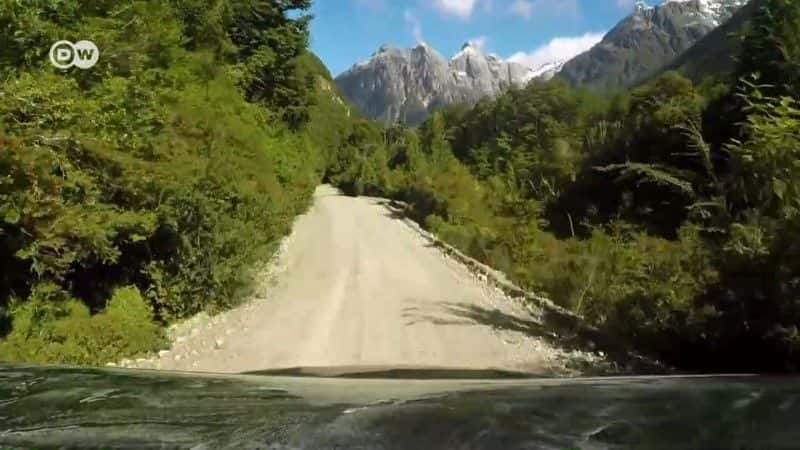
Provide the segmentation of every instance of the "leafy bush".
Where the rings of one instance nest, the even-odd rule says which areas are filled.
[[[605,232],[596,230],[589,239],[581,240],[572,239],[553,246],[536,261],[529,265],[534,285],[550,295],[554,301],[579,313],[593,323],[630,339],[638,339],[641,347],[652,345],[644,337],[654,338],[661,334],[678,330],[693,312],[695,298],[704,292],[709,285],[717,281],[717,274],[712,264],[712,256],[704,246],[695,229],[683,229],[679,240],[671,241],[618,225]]]
[[[158,348],[163,343],[161,329],[153,318],[152,310],[134,286],[115,289],[105,310],[92,316],[87,306],[53,285],[39,285],[27,300],[12,303],[13,330],[0,345],[0,361],[49,362],[72,364],[100,364],[146,353]]]
[[[726,183],[727,200],[732,210],[731,222],[719,245],[721,281],[702,300],[703,305],[714,313],[714,318],[709,324],[707,332],[715,350],[713,363],[727,368],[737,358],[753,362],[766,370],[798,370],[800,351],[800,263],[800,243],[797,238],[800,232],[800,173],[797,162],[800,155],[800,110],[797,99],[789,97],[773,98],[762,95],[759,88],[751,85],[751,91],[744,99],[748,120],[742,125],[746,139],[728,146],[731,171]]]

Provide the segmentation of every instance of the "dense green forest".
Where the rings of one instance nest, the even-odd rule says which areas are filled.
[[[0,360],[99,364],[157,349],[163,344],[163,325],[203,310],[217,311],[240,303],[252,289],[253,276],[288,230],[295,215],[305,210],[327,164],[324,148],[348,133],[347,107],[338,103],[326,69],[307,49],[309,1],[218,0],[0,1],[0,337]],[[49,46],[59,39],[91,39],[103,52],[98,65],[89,70],[56,70],[47,60]]]
[[[798,370],[800,358],[800,4],[792,0],[755,0],[750,21],[735,42],[741,53],[737,68],[698,84],[672,71],[613,99],[573,89],[558,81],[531,84],[470,107],[454,106],[436,113],[417,129],[384,126],[361,119],[342,102],[323,64],[307,51],[310,0],[234,0],[0,1],[0,337],[0,360],[98,364],[160,348],[163,326],[203,310],[216,311],[234,306],[250,293],[258,264],[267,260],[297,214],[306,209],[316,184],[328,180],[351,194],[380,195],[406,202],[409,216],[475,258],[507,273],[514,281],[581,315],[591,324],[672,365],[692,370]],[[89,71],[58,71],[47,63],[46,49],[57,39],[92,39],[104,52],[99,64]]]
[[[351,193],[381,195],[405,201],[410,215],[445,240],[479,260],[505,272],[516,282],[583,316],[589,323],[631,344],[635,349],[683,369],[708,371],[800,370],[800,78],[800,3],[792,0],[755,0],[748,10],[749,20],[736,36],[720,40],[740,50],[736,69],[704,74],[705,81],[697,85],[677,72],[668,72],[625,94],[604,99],[557,82],[535,83],[471,107],[453,107],[436,113],[416,131],[400,127],[383,130],[366,124],[338,154],[328,176]]]

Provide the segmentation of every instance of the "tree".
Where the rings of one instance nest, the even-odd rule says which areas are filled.
[[[435,112],[423,125],[421,129],[421,139],[423,148],[426,149],[430,156],[433,164],[438,167],[443,167],[452,156],[449,143],[447,140],[444,115],[440,112]]]
[[[795,0],[757,0],[758,4],[749,28],[745,34],[742,53],[738,70],[739,78],[749,79],[751,74],[757,74],[757,79],[760,84],[771,86],[764,94],[774,96],[796,93],[800,87],[800,3]]]
[[[232,41],[237,48],[244,74],[242,82],[249,100],[261,102],[267,106],[276,109],[290,126],[296,129],[302,126],[308,119],[308,107],[313,101],[313,80],[299,74],[295,66],[297,57],[301,55],[308,46],[308,29],[310,16],[299,14],[309,9],[312,0],[230,0],[231,8],[230,20],[226,29]]]

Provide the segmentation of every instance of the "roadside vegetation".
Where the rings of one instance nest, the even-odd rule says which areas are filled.
[[[306,208],[327,164],[322,145],[335,141],[347,126],[346,107],[336,102],[329,75],[316,57],[306,52],[309,1],[201,0],[50,1],[0,1],[0,360],[98,364],[151,351],[163,345],[162,326],[198,312],[229,308],[244,300],[253,287],[253,276],[290,228],[292,218]],[[102,51],[99,63],[89,71],[53,69],[46,56],[52,42],[62,39],[91,39]]]
[[[703,371],[800,370],[800,96],[800,3],[789,0],[756,0],[753,16],[742,37],[739,68],[732,77],[710,77],[699,85],[673,71],[612,99],[570,89],[559,81],[535,83],[470,108],[454,107],[438,112],[416,130],[399,127],[384,129],[365,124],[339,151],[328,177],[352,194],[382,195],[407,202],[409,215],[439,236],[479,260],[501,270],[522,286],[542,293],[602,329],[630,343],[636,349],[682,368]]]

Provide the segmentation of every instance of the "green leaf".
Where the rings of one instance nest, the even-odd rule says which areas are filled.
[[[21,216],[18,210],[10,208],[3,212],[3,221],[7,223],[12,225],[16,225],[20,220]]]

